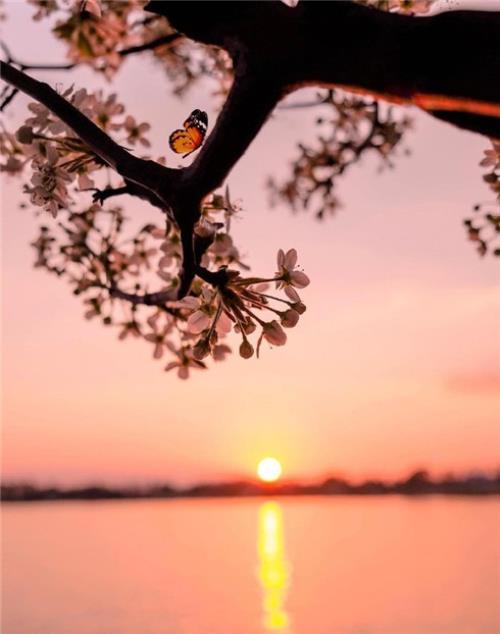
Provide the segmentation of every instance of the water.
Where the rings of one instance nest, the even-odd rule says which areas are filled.
[[[269,500],[178,500],[79,502],[4,505],[4,581],[3,634],[265,634],[272,631],[282,634],[498,634],[500,630],[500,499],[368,497],[327,497]]]

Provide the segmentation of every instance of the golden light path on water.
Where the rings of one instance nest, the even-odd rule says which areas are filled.
[[[262,504],[259,509],[258,529],[259,578],[263,592],[263,624],[267,631],[273,631],[289,632],[290,619],[286,611],[286,596],[290,581],[291,573],[285,550],[282,511],[281,507],[277,502],[270,501]]]

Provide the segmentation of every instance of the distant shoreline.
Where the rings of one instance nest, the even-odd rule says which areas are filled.
[[[500,491],[473,493],[441,493],[435,492],[406,494],[393,492],[387,493],[372,493],[368,494],[358,493],[345,494],[339,493],[287,493],[267,491],[262,493],[240,495],[236,494],[222,494],[188,495],[181,494],[173,496],[139,495],[117,495],[89,496],[84,494],[54,497],[49,496],[32,498],[16,498],[16,499],[1,497],[0,504],[14,505],[25,503],[50,502],[85,501],[89,502],[118,501],[157,500],[172,500],[231,499],[280,498],[307,497],[311,498],[320,497],[329,497],[333,498],[346,497],[392,497],[421,498],[441,497],[456,498],[488,498],[500,496]]]
[[[68,488],[52,487],[39,487],[30,483],[6,484],[1,487],[1,502],[21,502],[83,500],[144,499],[230,498],[334,495],[339,496],[395,495],[416,496],[442,495],[453,496],[483,496],[500,495],[500,473],[493,477],[481,475],[459,478],[449,477],[433,481],[425,471],[417,471],[404,480],[393,482],[385,482],[381,480],[369,480],[357,485],[340,478],[329,478],[319,483],[306,485],[294,482],[279,482],[270,484],[248,481],[238,481],[215,483],[204,483],[186,488],[179,488],[167,484],[154,486],[134,487],[111,487],[98,485]]]

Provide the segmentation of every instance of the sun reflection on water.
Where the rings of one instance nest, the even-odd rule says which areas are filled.
[[[285,608],[285,602],[290,580],[290,567],[286,557],[284,545],[284,537],[281,505],[275,502],[270,501],[262,504],[259,509],[258,532],[259,577],[263,592],[263,622],[267,631],[274,631],[289,632],[289,617]]]

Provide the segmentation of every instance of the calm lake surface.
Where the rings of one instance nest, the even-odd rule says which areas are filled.
[[[500,634],[500,498],[451,498],[435,497],[415,499],[396,497],[338,497],[220,500],[180,500],[24,503],[3,506],[3,634],[263,634],[270,632],[290,634]]]

